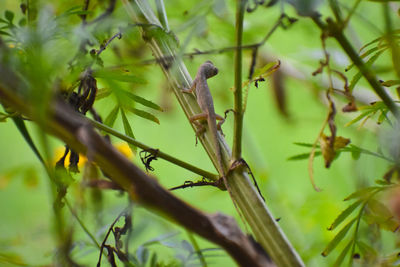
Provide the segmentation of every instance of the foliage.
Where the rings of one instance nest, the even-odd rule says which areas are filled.
[[[248,1],[245,18],[243,56],[249,75],[242,84],[243,111],[249,120],[248,132],[250,137],[263,134],[256,144],[245,146],[257,178],[262,177],[261,192],[267,192],[267,204],[281,212],[284,219],[292,217],[298,222],[301,236],[306,236],[307,222],[323,230],[323,223],[336,217],[328,228],[336,234],[313,235],[309,242],[325,246],[298,252],[308,264],[342,266],[347,258],[349,266],[359,261],[364,265],[388,266],[396,264],[398,245],[396,233],[399,227],[398,192],[400,145],[398,138],[398,98],[400,94],[399,35],[396,1],[346,1],[330,0],[327,4],[316,1]],[[8,66],[21,81],[19,94],[32,100],[40,117],[39,126],[46,124],[46,116],[52,99],[62,97],[77,112],[124,134],[131,139],[150,140],[156,146],[182,150],[187,139],[194,140],[193,133],[181,137],[181,124],[171,123],[172,111],[166,80],[150,63],[154,62],[142,39],[159,38],[179,50],[177,57],[193,62],[193,71],[204,58],[216,58],[220,71],[218,81],[210,81],[210,88],[222,88],[214,96],[218,110],[229,101],[221,102],[231,97],[224,88],[233,88],[232,51],[237,50],[232,24],[234,2],[222,0],[193,2],[173,1],[164,6],[162,1],[156,1],[155,9],[163,26],[132,24],[128,8],[118,1],[83,1],[21,1],[4,1],[0,6],[0,63]],[[229,261],[223,252],[206,241],[180,237],[173,226],[160,217],[136,216],[131,206],[118,215],[109,200],[121,207],[125,201],[123,192],[114,195],[113,190],[119,190],[96,165],[67,147],[58,156],[53,156],[54,147],[62,148],[62,143],[54,144],[41,130],[33,130],[28,119],[2,102],[0,121],[7,132],[14,123],[33,154],[19,146],[17,152],[30,159],[34,154],[40,161],[8,167],[7,155],[1,157],[0,191],[12,188],[13,181],[22,178],[24,184],[15,195],[22,199],[28,199],[30,195],[22,192],[40,187],[41,177],[49,177],[50,193],[54,233],[57,250],[51,252],[52,245],[44,244],[42,250],[54,257],[41,259],[47,265],[51,261],[70,266],[83,263],[93,264],[98,256],[113,266],[192,266]],[[331,200],[325,195],[315,204],[307,201],[314,192],[308,192],[303,163],[296,173],[292,162],[307,159],[309,163],[308,169],[314,188],[314,167],[318,182],[325,183],[320,176],[345,176],[337,186],[343,194],[353,191],[345,200],[344,210],[337,195]],[[21,265],[35,265],[12,248],[13,241],[2,240],[7,228],[1,228],[0,243],[9,244],[0,254],[0,264]],[[146,170],[156,170],[157,177],[172,176],[179,178],[160,182],[167,186],[184,183],[183,176],[187,173],[172,174],[169,169],[150,167],[150,161],[158,158],[157,150],[148,150],[151,160],[144,162]],[[182,192],[180,196],[196,204],[211,198],[205,209],[229,211],[220,200],[199,195]],[[301,119],[299,126],[306,128],[308,134],[283,140],[288,128],[270,129],[287,121]],[[330,210],[323,220],[310,214],[301,218],[300,209],[288,212],[284,210],[296,209],[296,196],[301,193],[306,209]],[[265,84],[272,88],[272,96],[268,103],[256,99]],[[122,148],[132,151],[135,164],[141,164],[137,156],[137,145],[129,141]],[[368,169],[368,161],[378,166],[372,173],[356,175],[357,167]],[[281,173],[274,177],[278,164],[274,158],[289,159]],[[115,144],[121,141],[119,136],[103,129],[102,133]],[[271,162],[266,170],[261,163],[263,153],[270,153]],[[297,177],[284,185],[276,182],[288,174]],[[161,139],[163,124],[170,124],[168,139]],[[302,238],[288,234],[298,248],[305,244]],[[302,154],[295,154],[293,146],[284,146],[287,141],[303,148]],[[266,26],[263,12],[277,19]],[[349,40],[358,39],[362,42],[357,52]],[[290,233],[294,228],[284,221],[282,228]],[[368,85],[379,97],[369,98]],[[312,73],[316,65],[315,50],[321,60],[317,69]],[[264,152],[262,144],[270,144],[272,152]],[[378,31],[362,32],[367,27],[378,27]],[[292,95],[298,97],[302,103],[287,100]],[[307,94],[311,91],[320,98],[311,100]],[[380,15],[365,9],[383,9]],[[318,114],[318,122],[312,121],[310,114]],[[339,62],[346,54],[351,62]],[[157,231],[157,237],[149,238],[151,231]],[[6,149],[16,142],[12,136]],[[326,201],[335,208],[324,209]],[[171,67],[166,57],[161,64]],[[142,34],[145,28],[151,28],[150,34]],[[296,43],[296,47],[286,47],[288,42]],[[306,51],[306,45],[313,46],[313,51]],[[367,26],[376,21],[384,25]],[[324,187],[329,192],[336,184],[332,181],[332,187]],[[318,156],[323,158],[325,164],[319,164]],[[288,90],[284,81],[296,90]],[[155,221],[158,225],[153,229],[149,229]],[[280,113],[265,114],[275,112],[274,104]],[[266,116],[270,121],[260,123]],[[316,101],[328,104],[317,106]],[[284,38],[277,41],[270,36]],[[115,221],[111,226],[104,221]],[[69,162],[69,171],[63,166]],[[339,43],[329,42],[332,37]],[[392,247],[381,245],[389,242]],[[330,168],[331,175],[323,167]],[[278,45],[272,48],[270,42]],[[176,160],[169,160],[179,166]]]

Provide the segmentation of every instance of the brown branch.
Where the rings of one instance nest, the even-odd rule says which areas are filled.
[[[55,99],[48,108],[46,121],[41,120],[37,121],[39,126],[44,130],[54,135],[68,144],[71,148],[80,153],[86,154],[89,160],[94,162],[128,193],[131,198],[150,209],[159,211],[175,222],[224,248],[236,261],[240,266],[274,266],[266,255],[260,252],[255,245],[239,228],[233,218],[218,213],[210,215],[202,212],[187,204],[166,190],[153,178],[147,175],[119,152],[100,135],[94,130],[89,121],[81,117],[60,99]],[[15,92],[25,92],[22,83],[14,73],[8,69],[6,65],[0,63],[0,98],[3,104],[13,108],[35,121],[39,118],[38,112],[28,100]]]
[[[200,55],[219,54],[227,52],[234,51],[237,49],[246,50],[252,50],[257,49],[265,44],[267,41],[278,28],[280,26],[282,26],[283,19],[287,18],[291,23],[295,22],[285,14],[282,14],[261,41],[256,43],[238,46],[232,46],[204,51],[196,50],[195,52],[185,53],[184,52],[183,56],[189,58]],[[152,59],[146,60],[141,63],[144,64],[151,64],[155,62],[158,63],[165,61],[169,62],[175,60],[174,56],[167,56],[162,58]]]

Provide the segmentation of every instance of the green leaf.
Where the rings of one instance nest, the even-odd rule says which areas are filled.
[[[300,160],[308,159],[310,155],[310,153],[303,153],[301,154],[295,155],[288,158],[287,160],[291,161]],[[314,153],[314,157],[320,156],[322,154],[321,151],[317,151]]]
[[[345,127],[347,127],[353,124],[370,115],[374,115],[371,113],[375,113],[377,111],[373,110],[368,110],[362,113],[358,116],[349,122],[345,124]]]
[[[363,202],[363,200],[359,200],[349,206],[342,212],[340,214],[334,221],[330,227],[329,226],[328,230],[333,230],[338,226]]]
[[[179,232],[171,232],[173,233],[169,233],[163,234],[145,242],[145,243],[142,244],[142,246],[148,246],[156,244],[160,244],[163,241],[172,237],[176,236],[180,234]]]
[[[356,245],[360,250],[360,251],[363,255],[368,257],[373,256],[377,256],[377,251],[375,249],[364,242],[362,241],[357,241]]]
[[[361,151],[359,150],[351,150],[351,155],[354,160],[358,160],[359,159],[361,155]]]
[[[380,124],[384,122],[384,121],[388,119],[387,116],[388,110],[384,110],[383,112],[382,110],[378,118],[377,123]]]
[[[342,251],[338,257],[333,265],[335,267],[340,267],[347,254],[351,247],[353,243],[353,239],[351,240],[350,240],[348,244],[346,246]]]
[[[145,106],[156,110],[163,111],[163,109],[161,107],[154,103],[144,98],[127,91],[124,91],[125,94],[134,101],[141,104]]]
[[[8,32],[0,30],[0,35],[3,35],[10,36],[12,35],[8,33]]]
[[[131,74],[121,73],[121,72],[99,69],[100,70],[96,70],[93,72],[93,76],[99,78],[109,80],[115,80],[115,81],[132,83],[141,84],[145,84],[146,82],[144,79],[138,76],[135,76]]]
[[[136,256],[138,260],[141,264],[143,266],[145,266],[147,261],[149,257],[149,251],[147,247],[143,246],[139,246],[139,247],[136,252]]]
[[[295,145],[305,147],[311,147],[309,148],[313,147],[313,144],[309,143],[298,142],[294,142]],[[318,147],[319,147],[319,145],[315,146]]]
[[[351,227],[357,219],[357,218],[352,219],[347,225],[343,227],[340,231],[331,241],[327,246],[322,253],[322,256],[327,256],[343,239],[346,235],[350,229]]]
[[[381,189],[381,187],[375,186],[371,187],[369,187],[361,189],[351,194],[343,200],[346,201],[347,201],[351,199],[364,199],[368,197],[377,190]]]
[[[349,91],[352,91],[357,83],[360,79],[362,76],[362,74],[359,70],[353,77],[349,85]],[[385,50],[381,50],[374,55],[365,63],[366,67],[371,67],[372,65],[384,51]]]
[[[260,77],[260,76],[264,77],[268,76],[273,73],[279,68],[280,64],[280,62],[273,61],[266,64],[266,65],[261,68],[255,70],[253,77]]]
[[[26,18],[23,18],[19,20],[18,25],[21,27],[26,26],[27,22]]]
[[[135,139],[135,137],[134,135],[130,124],[123,109],[121,109],[121,114],[124,127],[125,133],[128,136],[134,139]],[[128,143],[129,146],[133,153],[136,155],[137,151],[137,147],[133,145],[130,143]]]
[[[99,100],[109,96],[112,92],[112,90],[108,88],[101,88],[100,90],[99,88],[96,94],[96,100]]]
[[[10,24],[12,24],[12,22],[14,18],[14,13],[8,10],[6,10],[4,14],[5,16],[5,17]]]
[[[118,114],[119,110],[119,106],[117,104],[111,111],[106,118],[104,124],[110,127],[113,127],[114,124]]]
[[[398,85],[400,84],[400,80],[386,80],[388,81],[383,81],[381,84],[383,85],[381,86],[390,87],[394,85]]]
[[[92,13],[92,11],[84,10],[82,10],[82,6],[80,5],[76,6],[74,6],[64,12],[57,17],[57,18],[61,18],[66,16],[77,15],[83,15]]]
[[[150,267],[155,267],[159,266],[157,264],[157,254],[155,253],[153,253],[150,261]]]
[[[143,118],[154,122],[158,124],[159,124],[159,120],[152,114],[145,111],[130,107],[126,107],[126,110],[138,116]]]
[[[375,180],[375,183],[382,186],[387,186],[392,184],[392,183],[385,180]]]

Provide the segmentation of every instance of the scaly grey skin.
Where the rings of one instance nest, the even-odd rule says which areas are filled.
[[[191,93],[196,90],[197,101],[203,113],[195,115],[189,118],[192,123],[196,123],[199,127],[195,134],[198,135],[203,133],[205,129],[201,124],[197,123],[197,120],[207,120],[208,125],[214,142],[218,164],[218,171],[221,176],[226,189],[231,196],[235,208],[245,225],[246,225],[243,215],[237,206],[231,190],[227,181],[224,165],[222,159],[222,154],[218,138],[218,130],[221,130],[221,126],[224,121],[223,117],[215,113],[213,101],[207,81],[208,78],[215,76],[218,72],[218,70],[211,61],[207,61],[200,66],[192,85],[190,89],[182,90],[182,92]],[[221,121],[217,125],[216,122],[217,119]],[[220,187],[219,182],[216,186]]]
[[[226,188],[227,186],[224,167],[222,160],[222,155],[220,147],[218,140],[218,130],[223,122],[224,122],[224,118],[216,114],[214,108],[213,99],[211,95],[210,90],[208,86],[207,79],[212,77],[218,74],[218,70],[211,61],[205,61],[199,68],[195,78],[192,85],[190,89],[181,90],[186,93],[192,93],[194,89],[197,97],[197,101],[203,113],[192,116],[190,119],[191,122],[194,122],[198,120],[207,120],[208,125],[210,130],[212,134],[213,141],[216,149],[216,154],[218,162],[218,170],[220,174],[223,178]],[[197,124],[199,128],[196,133],[197,135],[201,134],[205,130],[201,125]],[[217,126],[216,121],[217,119],[220,120]]]

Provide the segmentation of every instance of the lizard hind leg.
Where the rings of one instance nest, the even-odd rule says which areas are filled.
[[[203,124],[198,121],[206,120],[207,119],[207,115],[206,113],[202,113],[193,116],[189,118],[190,122],[192,122],[196,127],[196,146],[198,143],[198,137],[202,136],[204,133],[206,129]]]

